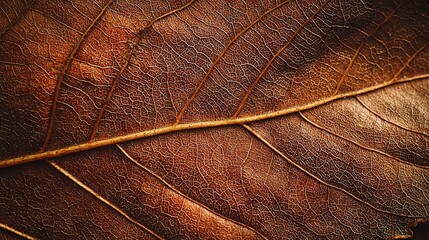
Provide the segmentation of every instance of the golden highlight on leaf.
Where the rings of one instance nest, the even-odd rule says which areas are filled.
[[[123,239],[405,239],[413,235],[410,227],[429,220],[429,20],[429,6],[424,0],[408,1],[344,1],[340,0],[308,1],[289,0],[277,1],[172,0],[164,1],[125,1],[121,0],[61,1],[0,0],[0,185],[0,238],[55,239],[82,238]]]

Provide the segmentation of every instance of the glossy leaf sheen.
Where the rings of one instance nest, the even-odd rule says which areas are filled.
[[[59,239],[72,238],[167,239],[372,239],[403,238],[411,235],[409,227],[429,218],[429,8],[426,0],[406,1],[205,1],[201,0],[137,1],[108,0],[88,1],[47,1],[13,0],[0,3],[0,167],[0,238],[26,238]]]

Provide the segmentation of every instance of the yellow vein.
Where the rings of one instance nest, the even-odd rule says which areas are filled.
[[[101,201],[113,209],[128,220],[134,224],[140,227],[157,238],[160,239],[164,239],[156,234],[156,233],[149,229],[145,226],[138,222],[130,216],[117,207],[102,196],[97,193],[92,189],[80,181],[67,171],[54,162],[50,160],[46,161],[57,170],[64,175],[81,187],[88,192]]]
[[[152,129],[144,131],[110,138],[71,146],[64,148],[31,154],[10,159],[0,161],[0,168],[2,168],[24,163],[52,158],[83,151],[119,143],[140,139],[157,135],[180,131],[194,129],[214,127],[239,124],[276,117],[313,108],[337,99],[353,96],[364,93],[376,90],[390,85],[409,81],[426,80],[429,78],[429,74],[426,74],[402,80],[400,82],[390,81],[377,85],[368,87],[360,90],[328,97],[317,101],[306,104],[280,110],[252,116],[232,119],[190,123],[174,125],[156,129]]]
[[[404,130],[412,132],[421,135],[425,135],[423,136],[429,137],[429,134],[405,127],[384,117],[373,110],[368,106],[357,96],[356,95],[356,100],[366,109],[373,114],[384,121],[395,126]]]
[[[406,69],[411,61],[414,60],[417,55],[429,46],[429,42],[428,42],[414,52],[414,54],[410,56],[406,63],[401,67],[393,77],[391,81],[392,82],[402,82],[407,80],[403,80],[397,79],[400,74]],[[380,118],[381,119],[396,126],[405,130],[420,134],[422,134],[426,136],[429,136],[427,133],[421,132],[415,130],[409,129],[391,121],[390,121],[377,113],[367,106],[360,100],[358,96],[356,96],[356,98],[360,104],[366,108],[369,111]]]
[[[378,212],[379,212],[396,216],[405,217],[411,217],[408,215],[391,212],[386,210],[380,209],[365,201],[348,192],[348,191],[340,187],[331,184],[325,181],[313,174],[303,168],[290,159],[274,146],[265,139],[262,136],[249,126],[245,124],[242,124],[242,126],[255,136],[255,137],[261,141],[266,145],[272,150],[278,154],[290,164],[309,176],[327,187],[335,189],[344,193],[356,200],[368,206],[372,209]],[[414,216],[417,217],[419,216]]]
[[[429,169],[429,166],[425,166],[406,161],[402,159],[391,155],[383,151],[369,147],[364,146],[357,142],[341,135],[330,130],[320,125],[309,119],[301,112],[299,112],[300,116],[307,122],[313,126],[334,136],[338,137],[359,147],[363,149],[383,155],[389,158],[391,158],[402,163],[406,165],[409,165],[416,168]]]
[[[76,54],[85,40],[89,33],[104,14],[109,6],[112,4],[113,0],[110,0],[104,7],[96,17],[87,28],[85,32],[81,36],[79,42],[77,43],[72,51],[69,55],[65,64],[62,69],[56,84],[55,93],[51,110],[50,118],[49,122],[48,131],[43,144],[41,151],[43,151],[48,145],[54,126],[55,117],[57,108],[57,106],[61,84],[64,79],[66,73],[69,69],[72,62]]]
[[[361,43],[357,49],[356,48],[355,53],[346,68],[340,79],[337,84],[335,89],[333,95],[337,94],[345,79],[348,75],[348,73],[356,59],[360,51],[364,45],[369,39],[373,37],[375,33],[391,19],[395,13],[406,1],[404,1],[395,8],[390,15],[385,18],[383,22],[378,25],[374,30],[374,31],[369,34]]]
[[[428,47],[429,43],[428,41],[426,44],[425,44],[417,50],[414,53],[407,61],[398,71],[393,77],[392,80],[394,81],[398,81],[397,77],[406,69],[411,61],[415,59],[416,56],[426,48]]]
[[[254,81],[253,83],[246,93],[238,107],[236,111],[233,115],[232,118],[236,118],[238,116],[242,109],[246,101],[250,95],[253,90],[272,64],[286,48],[288,48],[293,40],[297,38],[296,37],[316,16],[330,1],[331,0],[328,0],[318,8],[315,13],[304,22],[293,34],[285,45],[275,53]]]
[[[265,236],[260,233],[255,229],[241,222],[229,218],[214,211],[208,207],[184,194],[169,183],[157,174],[148,168],[143,165],[131,156],[124,148],[117,144],[116,145],[125,156],[132,162],[142,169],[147,172],[160,181],[168,188],[182,197],[193,203],[198,206],[206,210],[216,216],[223,219],[231,222],[249,230],[250,231],[252,231],[263,238],[263,239],[267,239]]]
[[[0,228],[6,229],[7,230],[13,233],[26,239],[32,240],[36,240],[37,238],[31,236],[22,232],[11,227],[7,225],[0,223]]]
[[[35,4],[36,0],[35,0],[30,3],[30,4],[26,6],[26,8],[21,11],[18,15],[9,25],[8,27],[3,30],[4,31],[0,33],[0,40],[1,42],[1,38],[9,32],[13,27],[14,26],[22,19],[24,15],[30,11],[31,7]]]
[[[202,87],[208,78],[211,73],[214,69],[215,65],[220,61],[227,51],[233,44],[235,42],[245,33],[252,27],[257,23],[261,21],[265,16],[278,9],[284,5],[290,2],[289,0],[286,1],[281,3],[273,8],[272,8],[265,12],[261,15],[249,25],[240,32],[225,46],[223,50],[218,56],[212,64],[204,76],[195,90],[182,109],[178,115],[175,124],[178,125],[185,112],[189,106],[196,97]]]
[[[154,19],[141,30],[137,33],[138,37],[134,44],[133,45],[129,53],[125,62],[114,80],[102,106],[100,110],[96,121],[94,125],[93,130],[90,137],[90,141],[92,141],[93,140],[95,136],[102,117],[109,102],[123,73],[128,66],[131,60],[133,52],[134,52],[139,43],[143,37],[146,30],[150,28],[154,23],[160,20],[178,12],[186,8],[196,1],[197,0],[192,0],[182,6],[181,7],[166,13]]]

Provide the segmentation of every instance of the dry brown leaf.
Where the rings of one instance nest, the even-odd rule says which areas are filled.
[[[49,239],[81,238],[156,239],[358,239],[406,238],[411,234],[409,227],[429,219],[429,5],[425,0],[405,1],[205,1],[201,0],[167,1],[48,1],[2,0],[0,6],[0,168],[0,238],[13,239],[17,237]]]

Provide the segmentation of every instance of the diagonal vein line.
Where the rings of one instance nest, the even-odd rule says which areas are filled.
[[[304,173],[327,187],[335,189],[344,193],[351,197],[357,201],[362,203],[366,205],[372,209],[378,212],[395,216],[404,217],[405,217],[409,218],[410,216],[402,214],[391,212],[386,210],[380,209],[350,193],[346,190],[342,188],[326,182],[320,178],[306,170],[302,167],[297,164],[290,159],[274,146],[265,139],[262,136],[249,126],[245,124],[242,124],[242,126],[272,150],[278,154],[289,163]],[[419,216],[414,216],[417,217],[421,217]],[[425,216],[420,216],[423,217]]]
[[[404,127],[397,123],[391,121],[377,113],[370,108],[356,95],[356,97],[355,97],[359,103],[369,111],[381,119],[402,129],[427,136],[429,137],[429,134],[415,130]],[[410,56],[408,60],[403,65],[396,73],[390,81],[393,82],[401,82],[404,80],[401,80],[397,79],[400,74],[406,69],[411,61],[415,59],[416,56],[429,46],[429,42],[428,42],[414,52],[414,54]]]
[[[79,42],[75,46],[71,53],[70,53],[66,62],[62,69],[56,84],[54,97],[52,105],[51,112],[48,129],[41,151],[43,151],[48,146],[54,126],[55,116],[57,109],[57,105],[59,97],[60,90],[61,84],[64,79],[66,73],[69,69],[72,62],[76,54],[82,45],[89,33],[104,14],[109,6],[112,4],[113,0],[110,0],[104,7],[96,17],[87,28],[86,30],[81,36]]]
[[[302,105],[292,107],[257,115],[232,119],[216,120],[200,122],[195,122],[170,126],[166,127],[147,130],[109,138],[70,146],[58,149],[47,151],[34,153],[4,160],[0,160],[0,168],[3,168],[39,160],[44,160],[57,157],[101,147],[149,137],[169,133],[193,129],[197,129],[233,125],[262,120],[285,115],[296,112],[307,110],[327,103],[337,99],[354,96],[360,94],[367,93],[391,85],[414,81],[429,81],[429,74],[424,74],[404,79],[400,81],[390,81],[355,91],[328,97],[320,100]]]
[[[373,110],[368,106],[357,96],[356,95],[356,100],[366,109],[373,114],[384,121],[395,126],[404,130],[419,134],[419,135],[423,135],[427,137],[429,137],[429,134],[405,127],[397,123],[391,121],[379,114]]]
[[[137,221],[110,202],[102,196],[97,193],[92,189],[91,188],[80,181],[70,173],[51,160],[46,161],[62,174],[74,182],[85,190],[104,203],[113,209],[128,220],[134,224],[140,227],[155,237],[159,239],[164,239],[148,228]]]
[[[420,165],[410,162],[404,160],[395,156],[393,156],[381,150],[368,147],[364,146],[357,142],[327,129],[317,124],[313,121],[309,119],[301,112],[299,112],[300,116],[307,122],[313,126],[332,135],[342,139],[346,141],[363,149],[383,155],[389,158],[391,158],[402,163],[406,165],[409,165],[416,168],[429,169],[429,166],[426,166]]]
[[[102,106],[101,107],[96,121],[94,125],[93,130],[90,137],[90,141],[93,140],[97,132],[98,127],[101,121],[101,119],[109,102],[118,83],[125,70],[128,66],[130,62],[134,52],[139,43],[142,39],[146,31],[156,22],[160,20],[178,12],[188,7],[197,0],[192,0],[176,9],[166,13],[154,19],[142,29],[138,32],[137,36],[138,36],[129,53],[125,62],[114,80]]]
[[[179,124],[179,123],[185,112],[189,106],[193,101],[206,81],[216,65],[222,58],[230,47],[245,33],[252,27],[259,22],[267,15],[283,6],[284,5],[290,2],[290,0],[287,0],[272,8],[265,12],[261,15],[249,25],[240,32],[224,47],[223,51],[222,51],[211,65],[210,67],[191,96],[186,103],[178,115],[175,122],[175,125]]]
[[[411,56],[410,57],[404,65],[399,69],[397,73],[393,76],[392,81],[399,81],[401,80],[397,79],[400,74],[406,69],[411,61],[415,59],[415,57],[425,49],[428,47],[429,43],[429,40],[428,42],[414,52],[415,53]]]
[[[250,95],[253,90],[272,64],[279,56],[285,49],[289,47],[291,43],[302,30],[314,19],[316,15],[320,13],[320,11],[331,1],[329,0],[328,0],[318,8],[315,13],[304,22],[294,33],[283,47],[276,52],[263,69],[254,81],[253,83],[246,93],[238,107],[232,118],[236,118],[238,116],[242,109],[246,101]]]
[[[23,17],[24,16],[30,11],[31,7],[35,4],[36,0],[34,0],[29,4],[28,4],[24,10],[20,12],[16,18],[11,22],[7,28],[3,30],[4,31],[0,33],[0,42],[4,35],[6,35]]]
[[[157,174],[148,168],[143,165],[135,159],[130,155],[128,153],[124,148],[117,144],[116,145],[119,149],[128,159],[148,173],[160,181],[168,188],[182,197],[188,200],[198,206],[208,211],[216,216],[233,223],[238,225],[251,231],[262,237],[262,238],[267,240],[267,238],[255,229],[241,222],[229,218],[214,211],[208,207],[201,203],[191,198],[180,191],[170,184],[165,180]]]
[[[355,51],[355,53],[346,68],[340,79],[337,84],[335,89],[333,95],[337,94],[345,79],[348,75],[348,73],[356,59],[359,53],[363,46],[367,43],[369,39],[373,37],[375,33],[377,33],[380,28],[390,21],[391,17],[392,18],[399,8],[403,6],[407,1],[405,1],[400,4],[392,11],[390,15],[385,18],[382,23],[381,23],[363,40],[359,46]]]
[[[65,27],[69,29],[74,31],[75,32],[80,33],[81,35],[85,34],[83,32],[73,27],[68,25],[59,19],[50,15],[47,14],[42,11],[37,9],[33,9],[32,11],[39,14],[44,17],[51,19],[57,23],[60,24]]]
[[[2,228],[15,234],[26,239],[31,240],[36,240],[37,238],[31,236],[16,229],[9,226],[5,224],[0,223],[0,228]]]

